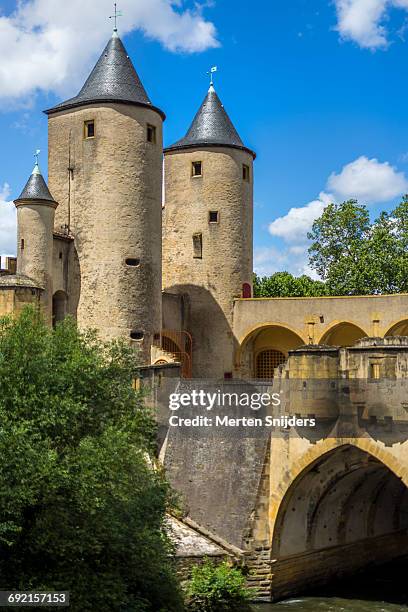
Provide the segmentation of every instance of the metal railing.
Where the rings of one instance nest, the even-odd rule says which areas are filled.
[[[164,329],[159,333],[154,336],[153,345],[166,353],[169,353],[175,361],[181,363],[181,374],[183,378],[192,378],[192,336],[187,331]]]

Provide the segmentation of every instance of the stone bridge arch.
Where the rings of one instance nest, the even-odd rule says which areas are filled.
[[[295,594],[313,585],[325,584],[333,578],[361,569],[370,563],[382,563],[408,553],[408,489],[407,470],[394,454],[369,439],[344,440],[332,439],[319,443],[296,459],[280,485],[272,496],[269,509],[272,565],[272,597],[277,598]]]

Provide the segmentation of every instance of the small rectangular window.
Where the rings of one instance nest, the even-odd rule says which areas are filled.
[[[95,137],[95,124],[94,120],[88,120],[90,121],[85,121],[84,126],[84,136],[86,139]]]
[[[195,177],[201,177],[202,175],[202,162],[200,161],[196,161],[192,162],[192,176]]]
[[[250,180],[250,169],[248,165],[244,164],[243,165],[243,180],[247,182],[251,181]]]
[[[197,234],[193,234],[193,257],[198,259],[202,259],[202,234],[200,233],[195,233]]]
[[[147,141],[154,144],[156,143],[156,127],[152,125],[148,124],[147,127]]]
[[[219,212],[217,211],[209,211],[209,223],[211,224],[215,224],[219,222]]]
[[[21,250],[24,250],[25,246],[25,240],[23,239],[21,239]]]

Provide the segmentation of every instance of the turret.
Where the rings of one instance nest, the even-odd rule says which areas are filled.
[[[190,296],[191,309],[189,330],[193,337],[193,376],[228,377],[233,373],[235,343],[232,331],[233,299],[250,296],[252,284],[253,234],[253,161],[255,154],[244,145],[211,84],[208,92],[185,137],[165,150],[165,200],[163,246],[163,288],[170,293],[184,293]]]
[[[61,204],[56,216],[55,231],[64,230],[74,237],[74,252],[78,265],[79,299],[77,309],[77,319],[80,328],[96,328],[103,339],[123,338],[142,350],[143,362],[150,362],[150,349],[154,335],[161,328],[161,217],[162,195],[162,125],[165,115],[152,104],[119,37],[115,30],[88,79],[77,96],[47,111],[49,119],[49,184]]]
[[[37,162],[21,194],[14,202],[17,209],[17,238],[18,242],[17,249],[17,274],[33,279],[44,291],[43,296],[44,314],[47,321],[51,324],[52,316],[52,297],[53,293],[52,278],[53,252],[53,234],[55,211],[58,204],[51,194],[41,173]]]

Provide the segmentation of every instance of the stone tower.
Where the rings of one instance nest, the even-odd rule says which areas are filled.
[[[235,340],[232,331],[233,298],[250,297],[252,284],[253,234],[253,161],[256,155],[242,143],[212,84],[185,137],[165,150],[165,200],[163,246],[163,285],[166,292],[188,294],[191,304],[189,330],[193,337],[193,376],[208,377],[230,377],[234,369]]]
[[[153,335],[161,329],[161,219],[162,197],[162,124],[165,117],[161,110],[153,106],[118,35],[116,29],[93,70],[77,96],[47,111],[49,119],[49,184],[61,205],[56,216],[56,230],[74,236],[74,252],[72,266],[78,269],[79,296],[76,315],[80,328],[96,328],[103,339],[124,338],[140,349],[144,363],[150,363],[150,353]]]
[[[20,196],[14,202],[17,209],[17,274],[29,277],[38,283],[39,287],[43,288],[43,305],[45,318],[50,324],[52,319],[52,298],[53,292],[52,279],[53,257],[53,235],[55,211],[58,205],[52,196],[40,171],[38,163],[36,163],[32,173]]]

